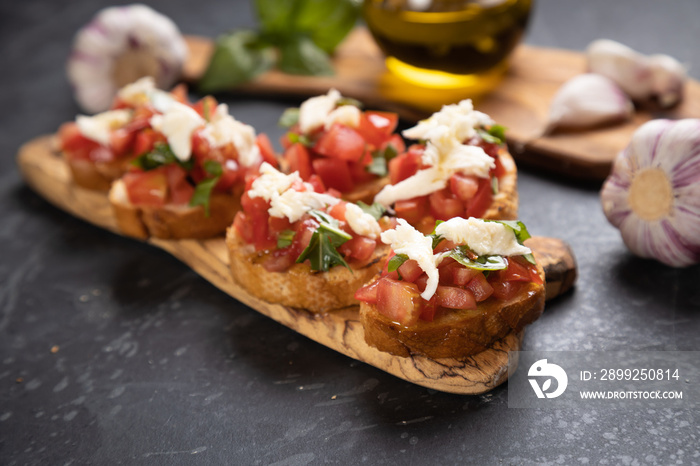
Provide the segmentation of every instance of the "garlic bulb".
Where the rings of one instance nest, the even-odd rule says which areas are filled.
[[[675,59],[667,55],[660,55],[646,56],[620,43],[605,39],[593,41],[587,48],[586,53],[589,71],[609,78],[619,85],[631,98],[637,101],[649,101],[654,100],[664,108],[672,106],[679,102],[682,97],[684,83],[687,75],[685,67]]]
[[[576,76],[565,83],[555,95],[550,105],[549,120],[545,134],[558,127],[577,128],[586,128],[598,125],[627,119],[632,115],[633,109],[631,102],[615,83],[603,76],[589,73]]]
[[[624,242],[633,253],[642,257],[654,258],[670,266],[681,267],[700,262],[700,149],[700,119],[687,119],[677,121],[653,120],[643,125],[635,132],[629,145],[617,156],[611,173],[600,192],[603,210],[610,223],[619,228]]]
[[[67,75],[74,89],[76,101],[86,111],[92,113],[104,111],[109,108],[118,89],[144,76],[153,76],[159,88],[169,88],[179,76],[187,54],[187,46],[176,25],[168,18],[145,5],[135,4],[133,5],[107,8],[99,12],[90,23],[77,32],[72,52],[67,63]]]

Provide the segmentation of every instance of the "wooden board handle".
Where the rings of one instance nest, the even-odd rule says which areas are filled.
[[[421,356],[402,358],[378,351],[365,343],[364,336],[356,306],[323,315],[313,315],[305,311],[268,303],[253,296],[231,279],[228,254],[223,238],[214,238],[209,240],[169,240],[149,239],[149,243],[172,254],[220,289],[248,306],[319,343],[350,357],[367,363],[407,381],[438,390],[458,394],[477,394],[486,392],[505,381],[508,373],[508,352],[520,349],[523,333],[509,334],[488,350],[462,361],[451,359],[432,360]],[[106,193],[83,189],[74,185],[64,161],[51,149],[52,136],[44,136],[29,142],[20,149],[17,161],[24,179],[35,191],[57,207],[86,221],[119,234]],[[561,241],[544,238],[531,238],[529,245],[547,270],[565,271],[567,267],[575,267],[575,259]],[[570,288],[571,280],[561,279],[568,284],[559,286],[553,296]],[[571,271],[561,273],[571,278]]]

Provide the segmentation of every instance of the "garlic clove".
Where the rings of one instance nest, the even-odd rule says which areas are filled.
[[[670,266],[681,267],[700,262],[700,122],[696,118],[676,121],[654,120],[643,125],[635,132],[629,145],[616,158],[611,174],[605,182],[601,191],[601,201],[604,212],[611,224],[619,228],[624,242],[633,253],[642,257],[654,258]]]
[[[67,76],[73,87],[78,104],[86,111],[92,113],[108,110],[119,88],[144,76],[153,76],[159,88],[169,88],[179,76],[187,54],[187,46],[176,25],[168,18],[145,5],[135,4],[127,6],[106,8],[98,13],[90,23],[77,32],[72,51],[67,63]]]
[[[613,122],[626,120],[632,115],[633,107],[629,99],[612,80],[600,75],[588,73],[574,77],[565,83],[555,95],[550,106],[548,123],[545,134],[550,132],[556,128],[586,128]]]
[[[646,56],[618,42],[606,39],[601,39],[593,42],[587,47],[586,55],[589,72],[599,74],[612,80],[635,101],[655,101],[665,109],[678,103],[682,97],[684,84],[687,76],[686,68],[674,58],[667,55],[660,55]]]

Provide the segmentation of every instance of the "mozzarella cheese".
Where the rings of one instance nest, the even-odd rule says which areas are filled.
[[[151,116],[150,123],[155,130],[164,134],[175,156],[181,161],[186,161],[191,158],[192,144],[192,135],[195,130],[205,125],[205,121],[197,112],[187,105],[177,102],[173,102],[164,114]]]
[[[381,233],[381,228],[375,218],[371,215],[365,212],[358,206],[352,203],[347,203],[345,214],[346,221],[352,230],[359,235],[374,239],[378,238]]]
[[[256,136],[255,131],[252,127],[241,122],[232,117],[228,112],[228,106],[225,104],[218,105],[211,122],[207,124],[202,132],[202,136],[209,142],[210,146],[215,148],[224,146],[228,144],[233,144],[238,154],[238,160],[241,165],[245,167],[250,167],[259,164],[262,160],[262,156],[256,142]]]
[[[265,161],[260,168],[260,176],[254,180],[250,188],[247,193],[251,199],[261,197],[266,201],[270,201],[291,187],[294,182],[303,183],[297,171],[287,175],[281,172]]]
[[[437,225],[436,234],[440,235],[446,239],[455,243],[467,246],[478,255],[493,255],[508,256],[529,254],[531,250],[525,246],[519,244],[513,230],[505,225],[497,222],[488,222],[474,218],[467,219],[456,217]]]
[[[150,76],[146,76],[132,83],[125,86],[117,92],[118,97],[127,104],[134,106],[141,106],[149,103],[158,111],[162,113],[166,113],[175,100],[170,93],[161,90],[156,87],[154,79]]]
[[[426,195],[444,188],[447,184],[447,178],[445,178],[437,167],[432,167],[419,171],[412,176],[394,185],[387,185],[375,196],[374,201],[379,203],[384,206],[389,207],[397,201]]]
[[[76,118],[76,123],[81,134],[88,139],[92,140],[104,146],[109,146],[110,142],[110,137],[111,131],[122,127],[130,121],[131,117],[131,110],[112,110],[91,116],[78,115]]]
[[[349,127],[356,128],[360,126],[361,111],[355,105],[343,105],[336,108],[329,113],[326,118],[324,128],[327,130],[331,128],[334,123],[342,124]]]
[[[424,235],[415,229],[403,219],[398,219],[398,224],[395,229],[384,231],[381,235],[381,240],[386,244],[390,245],[393,251],[397,254],[404,254],[410,259],[415,260],[428,277],[425,290],[421,293],[421,297],[426,300],[430,300],[435,293],[439,282],[439,272],[437,266],[442,261],[442,255],[433,255],[432,239]]]
[[[328,116],[335,108],[338,102],[341,98],[341,93],[334,89],[330,89],[328,94],[310,98],[301,104],[299,114],[299,126],[302,133],[306,134],[320,127],[323,127]]]
[[[493,120],[487,115],[473,109],[473,105],[471,99],[466,99],[456,104],[443,106],[441,110],[425,120],[420,121],[416,126],[405,130],[402,134],[409,139],[432,140],[435,135],[436,128],[444,127],[448,128],[450,133],[460,142],[464,142],[474,136],[477,128],[493,124]]]

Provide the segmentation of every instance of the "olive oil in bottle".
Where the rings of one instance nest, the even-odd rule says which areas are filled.
[[[364,0],[363,14],[368,27],[374,38],[387,57],[387,67],[400,77],[412,83],[428,87],[493,87],[506,69],[507,57],[521,39],[527,24],[531,7],[531,0]]]

